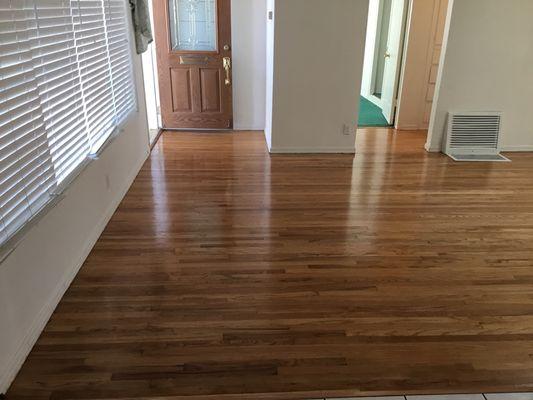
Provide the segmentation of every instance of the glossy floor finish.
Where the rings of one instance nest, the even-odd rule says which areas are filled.
[[[128,398],[211,399],[297,399],[333,397],[533,391],[533,154],[513,154],[511,163],[455,163],[444,156],[423,152],[424,134],[372,129],[359,132],[357,155],[267,155],[261,133],[215,134],[165,133],[51,319],[8,394],[8,399],[124,399]]]
[[[533,393],[512,393],[510,394],[467,394],[445,395],[424,395],[402,396],[380,397],[356,397],[332,399],[314,399],[317,400],[533,400]]]

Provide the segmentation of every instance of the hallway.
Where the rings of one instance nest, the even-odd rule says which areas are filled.
[[[363,96],[361,96],[358,123],[359,128],[368,127],[387,127],[390,125],[385,118],[383,114],[381,109]]]
[[[357,155],[268,155],[262,132],[225,134],[164,133],[38,341],[8,393],[7,399],[130,399],[213,395],[212,399],[295,399],[367,395],[533,390],[533,276],[530,261],[533,257],[533,155],[513,154],[511,163],[457,164],[443,155],[424,152],[425,135],[415,132],[395,133],[388,129],[369,129],[358,132]]]

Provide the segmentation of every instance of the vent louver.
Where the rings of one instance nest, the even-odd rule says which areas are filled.
[[[445,153],[454,159],[460,161],[497,161],[508,160],[503,157],[499,156],[500,150],[501,128],[501,113],[486,112],[484,113],[450,113],[448,117],[448,123],[446,145]],[[480,155],[479,159],[475,159],[474,155]],[[497,156],[492,158],[488,156]]]

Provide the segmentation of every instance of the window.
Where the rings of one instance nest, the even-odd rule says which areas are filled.
[[[125,0],[2,0],[0,4],[0,245],[4,243],[41,210],[57,194],[57,188],[83,164],[91,154],[97,153],[110,136],[136,106],[136,100],[131,67],[131,56],[128,34]]]
[[[172,48],[176,51],[217,51],[217,26],[216,22],[217,16],[217,7],[216,0],[169,0],[170,24]]]

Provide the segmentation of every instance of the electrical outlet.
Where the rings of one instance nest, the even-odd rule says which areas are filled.
[[[342,131],[343,135],[349,136],[352,135],[353,131],[352,127],[349,125],[344,123]]]

